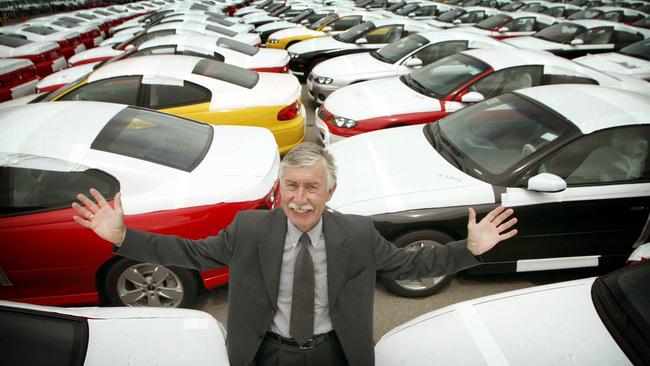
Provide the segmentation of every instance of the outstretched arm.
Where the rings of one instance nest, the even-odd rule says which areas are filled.
[[[123,218],[123,210],[121,202],[121,196],[119,192],[115,195],[114,204],[115,208],[111,207],[103,196],[95,189],[91,187],[90,192],[96,203],[83,194],[78,194],[77,197],[84,205],[84,207],[75,202],[72,205],[73,209],[78,213],[72,218],[82,226],[92,229],[100,238],[116,244],[121,244],[125,237],[126,229]]]
[[[498,243],[503,240],[509,239],[517,234],[517,229],[508,230],[518,221],[514,217],[507,221],[506,220],[515,212],[511,209],[506,209],[502,206],[498,206],[477,223],[476,220],[476,211],[472,208],[469,209],[467,248],[473,255],[479,255],[484,253],[492,248]]]

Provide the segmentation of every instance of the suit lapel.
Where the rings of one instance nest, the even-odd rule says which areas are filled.
[[[266,226],[264,238],[258,245],[259,260],[266,288],[273,307],[277,310],[277,300],[283,253],[287,227],[287,219],[281,209],[277,209],[272,212],[271,217]]]
[[[330,309],[335,305],[344,279],[347,262],[350,250],[343,246],[346,239],[341,230],[339,225],[332,214],[326,210],[323,214],[323,231],[325,240],[327,260],[328,291],[329,305]]]

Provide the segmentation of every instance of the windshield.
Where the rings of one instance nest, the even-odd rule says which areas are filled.
[[[41,35],[49,35],[55,33],[57,33],[57,31],[51,28],[42,26],[34,26],[30,27],[27,27],[22,30],[24,31]]]
[[[408,86],[420,93],[438,99],[443,99],[450,93],[468,81],[490,69],[490,66],[477,59],[461,54],[455,54],[444,58],[413,72],[409,75],[402,77],[402,81]]]
[[[449,23],[454,21],[453,20],[455,19],[466,13],[466,10],[462,9],[455,9],[445,12],[436,18],[436,20]]]
[[[558,24],[552,25],[538,32],[533,35],[534,37],[557,43],[563,43],[568,41],[572,39],[579,34],[584,32],[586,28],[582,26],[571,23],[562,23]]]
[[[406,5],[397,11],[395,13],[398,15],[407,15],[416,10],[421,6],[418,4],[411,3]]]
[[[506,94],[465,108],[446,117],[437,122],[440,136],[438,148],[448,147],[453,153],[454,160],[469,174],[489,182],[498,175],[512,169],[518,163],[529,156],[523,151],[538,151],[552,144],[556,144],[576,129],[554,113],[516,94]]]
[[[596,311],[613,338],[633,364],[645,364],[650,357],[648,342],[650,338],[650,296],[648,284],[650,280],[650,261],[647,260],[638,264],[626,267],[597,279],[592,285],[591,294]]]
[[[395,63],[405,56],[425,45],[430,42],[427,39],[417,34],[413,34],[397,41],[389,44],[376,51],[370,53],[371,55],[378,60],[389,63]]]
[[[572,20],[587,19],[593,19],[604,13],[602,11],[595,9],[586,9],[581,11],[580,11],[573,14],[566,19]]]
[[[621,49],[619,52],[626,55],[640,58],[645,60],[650,61],[650,38],[632,44]]]
[[[259,48],[228,38],[218,38],[216,45],[222,47],[226,48],[245,54],[249,56],[253,56],[259,52]]]
[[[338,15],[333,13],[326,16],[308,26],[307,28],[313,30],[317,30],[321,27],[339,18],[339,16]]]
[[[511,16],[503,14],[499,14],[490,17],[474,25],[477,28],[488,30],[496,30],[497,27],[500,27],[513,19]]]
[[[342,42],[350,43],[354,43],[354,41],[375,28],[375,26],[373,22],[368,21],[357,25],[342,33],[333,37],[333,38]]]

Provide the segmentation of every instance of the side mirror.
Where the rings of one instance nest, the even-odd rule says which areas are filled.
[[[303,24],[307,24],[310,22],[306,19],[302,19],[304,20],[300,21],[300,24],[305,25]]]
[[[507,27],[502,27],[497,30],[500,33],[505,33],[510,31],[511,30]]]
[[[328,26],[325,27],[321,30],[324,32],[330,32],[334,29],[332,27]]]
[[[363,37],[358,39],[355,42],[355,44],[359,45],[363,45],[368,43],[368,42],[366,38]]]
[[[414,57],[407,59],[404,63],[404,65],[407,67],[417,67],[422,66],[423,63],[422,60],[416,57]]]
[[[126,46],[125,49],[126,50],[128,51],[129,50],[133,49],[135,46],[132,44],[130,44]]]
[[[461,102],[466,103],[475,103],[480,102],[485,100],[485,96],[478,92],[468,92],[468,93],[462,96],[460,100]]]
[[[454,19],[452,22],[452,23],[458,25],[456,24],[461,24],[461,20],[459,19]]]
[[[572,41],[571,39],[570,45],[576,46],[579,45],[583,45],[584,43],[585,42],[581,39],[573,39]]]
[[[415,13],[409,13],[408,16],[410,18],[414,18],[415,17]]]
[[[554,192],[559,192],[564,191],[567,187],[566,181],[560,177],[556,175],[549,173],[541,173],[529,179],[527,189],[532,191],[553,193]]]

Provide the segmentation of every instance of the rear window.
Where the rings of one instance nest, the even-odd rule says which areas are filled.
[[[211,17],[207,18],[207,21],[225,26],[231,26],[236,24],[232,22],[227,20],[216,17]]]
[[[245,88],[252,89],[257,83],[259,79],[259,75],[258,73],[231,65],[216,61],[205,59],[198,62],[192,72],[195,74],[231,83]]]
[[[33,42],[31,41],[20,38],[2,35],[0,35],[0,45],[1,45],[13,48],[19,47],[28,44]]]
[[[49,35],[57,32],[57,31],[51,28],[42,26],[30,26],[32,27],[27,27],[23,29],[23,31],[37,34],[42,35]]]
[[[104,151],[148,161],[184,171],[190,172],[202,161],[210,147],[213,136],[213,129],[210,125],[196,122],[160,113],[133,108],[126,108],[117,114],[113,118],[103,129],[91,145],[92,149]]]
[[[216,45],[222,47],[227,48],[247,55],[252,56],[259,52],[259,48],[231,39],[227,38],[218,38]]]
[[[237,32],[235,32],[226,28],[218,26],[211,25],[207,25],[206,28],[207,30],[222,34],[229,37],[233,37],[237,35]]]

